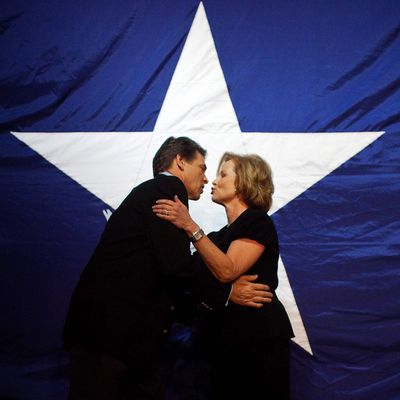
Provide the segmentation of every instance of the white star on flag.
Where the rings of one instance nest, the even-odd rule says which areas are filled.
[[[272,213],[284,206],[381,136],[384,132],[308,133],[288,133],[242,132],[239,125],[227,88],[203,5],[200,3],[160,112],[153,132],[11,132],[20,140],[29,146],[79,184],[115,209],[136,184],[152,177],[151,162],[156,151],[168,136],[188,136],[197,141],[209,151],[207,161],[210,181],[212,179],[222,152],[257,153],[268,161],[274,173],[275,192]],[[296,336],[293,340],[312,355],[312,350],[283,264],[280,259],[279,272],[279,287],[277,293],[288,313]],[[193,218],[207,231],[218,229],[227,223],[222,207],[212,204],[209,193],[205,193],[201,200],[191,205]]]

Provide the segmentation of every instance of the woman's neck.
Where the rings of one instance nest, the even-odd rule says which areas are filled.
[[[238,199],[235,201],[233,201],[228,204],[224,205],[226,213],[227,216],[228,226],[232,224],[248,207],[244,202]]]

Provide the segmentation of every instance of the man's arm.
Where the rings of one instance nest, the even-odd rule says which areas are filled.
[[[176,227],[171,223],[158,218],[152,211],[151,207],[157,198],[173,197],[176,192],[183,199],[187,198],[183,184],[177,178],[169,177],[164,177],[158,181],[156,186],[152,187],[153,191],[146,196],[145,202],[150,205],[143,210],[145,221],[146,230],[152,254],[157,270],[164,279],[165,285],[177,285],[181,288],[189,289],[198,299],[206,304],[211,308],[218,307],[223,307],[228,300],[231,289],[231,284],[224,284],[218,281],[207,268],[203,268],[194,261],[190,251],[190,244],[189,239],[183,230]]]

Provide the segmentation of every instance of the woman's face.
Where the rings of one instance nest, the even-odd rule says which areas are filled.
[[[212,188],[211,192],[212,196],[212,201],[223,205],[227,204],[232,200],[237,197],[235,183],[236,176],[235,169],[234,161],[230,160],[222,163],[219,170],[216,179],[212,183]]]

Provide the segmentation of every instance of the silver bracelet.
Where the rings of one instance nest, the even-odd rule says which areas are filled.
[[[199,230],[195,231],[189,239],[192,243],[194,243],[196,242],[205,236],[205,235],[204,231],[200,228]]]

